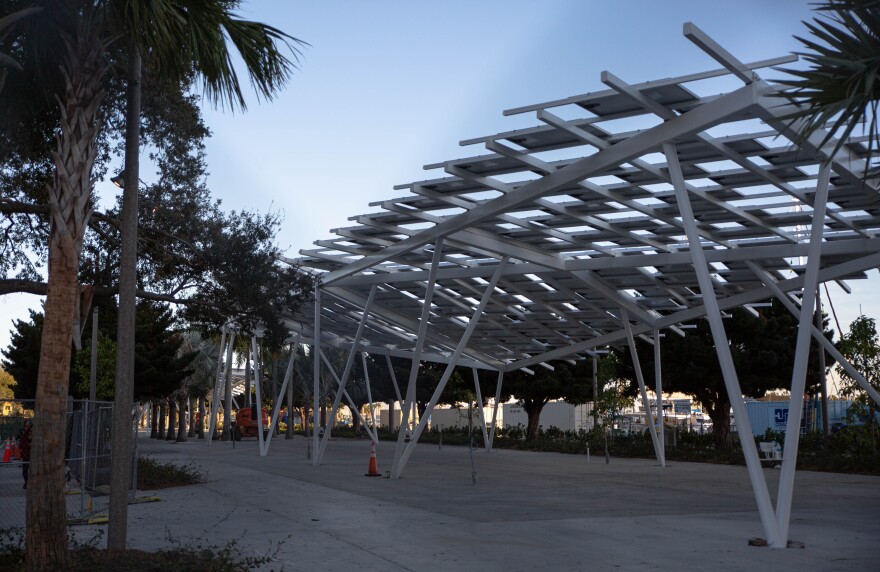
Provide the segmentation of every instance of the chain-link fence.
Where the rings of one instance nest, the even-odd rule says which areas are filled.
[[[68,519],[71,523],[88,522],[89,518],[106,511],[108,503],[111,463],[111,434],[113,403],[107,402],[70,399],[68,403],[65,446],[65,486]],[[24,477],[28,454],[25,433],[25,423],[34,417],[34,400],[2,400],[0,404],[0,437],[2,444],[0,471],[0,528],[21,527],[25,525],[26,494]]]

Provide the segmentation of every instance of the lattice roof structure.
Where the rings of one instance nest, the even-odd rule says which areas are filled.
[[[718,70],[632,85],[605,71],[603,91],[514,109],[506,114],[534,113],[540,125],[461,142],[486,147],[482,154],[426,166],[444,175],[396,187],[406,195],[372,204],[380,211],[352,217],[356,225],[335,230],[336,237],[301,252],[300,265],[321,274],[313,312],[287,317],[292,332],[323,358],[322,345],[350,349],[344,371],[338,376],[329,362],[314,358],[313,423],[318,427],[318,373],[326,366],[338,382],[330,419],[334,419],[357,351],[413,358],[403,409],[405,426],[414,400],[420,360],[449,363],[409,442],[400,430],[390,476],[399,478],[455,365],[499,370],[499,392],[504,372],[584,356],[610,344],[627,344],[634,350],[637,334],[654,343],[658,397],[662,395],[659,344],[662,329],[685,335],[679,325],[703,317],[709,322],[726,389],[741,434],[752,434],[722,320],[724,310],[778,298],[799,320],[790,403],[802,403],[811,336],[831,354],[879,405],[880,395],[811,323],[818,283],[863,278],[867,270],[880,266],[880,196],[873,180],[866,180],[866,143],[851,137],[837,152],[820,131],[805,139],[798,135],[800,125],[785,118],[795,109],[777,86],[761,78],[757,70],[793,61],[787,57],[745,65],[691,24],[684,24],[684,35],[722,66]],[[764,529],[771,546],[786,547],[802,408],[790,406],[777,502],[773,507],[754,441],[740,440]],[[660,466],[665,466],[663,438],[646,407],[647,425]],[[314,432],[313,463],[320,464],[332,428],[321,437]],[[646,404],[645,378],[633,351],[637,381]],[[720,79],[736,84],[719,94],[705,89]],[[483,428],[488,450],[493,436]]]
[[[473,365],[505,370],[526,367],[554,358],[573,357],[624,338],[621,309],[640,322],[637,331],[670,327],[701,315],[702,299],[663,146],[673,143],[721,306],[728,308],[765,300],[773,295],[750,264],[768,272],[790,292],[800,284],[820,163],[828,157],[818,146],[819,134],[803,143],[783,117],[792,109],[776,94],[778,87],[759,78],[756,70],[793,61],[790,56],[744,66],[711,46],[707,51],[725,64],[721,69],[631,86],[606,71],[601,76],[607,90],[510,110],[505,114],[535,113],[541,126],[463,141],[463,145],[483,144],[490,153],[425,166],[445,171],[445,176],[395,187],[410,194],[370,204],[381,211],[350,217],[358,225],[334,230],[336,238],[315,242],[318,248],[301,251],[300,265],[321,272],[324,292],[322,326],[327,343],[350,346],[372,286],[378,290],[360,345],[365,351],[411,356],[435,248],[441,248],[424,358],[446,361],[456,346],[493,274],[504,259],[506,266],[464,353]],[[877,262],[864,258],[879,251],[880,208],[875,189],[863,183],[866,143],[852,138],[834,158],[822,253],[823,281],[859,278]],[[726,75],[738,78],[743,86],[723,94],[698,95],[701,85]],[[304,312],[292,328],[310,339],[313,316]]]

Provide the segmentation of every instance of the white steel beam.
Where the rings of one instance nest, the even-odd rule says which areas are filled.
[[[258,363],[256,359],[257,353],[257,337],[252,335],[251,342],[252,351],[255,357],[255,363],[259,364],[255,369],[254,374],[254,378],[257,407],[257,411],[258,441],[260,456],[265,456],[267,450],[265,445],[265,441],[263,433],[262,410],[262,393],[261,389],[262,373],[262,358]],[[236,438],[233,433],[232,438]]]
[[[221,341],[218,350],[217,367],[214,387],[212,392],[211,415],[209,421],[209,425],[207,442],[207,446],[211,445],[215,429],[217,412],[219,405],[219,399],[222,368],[224,360],[224,352],[226,348],[227,332],[227,326],[224,325],[221,329]],[[202,422],[204,425],[204,418]]]
[[[408,382],[405,403],[402,414],[392,467],[392,478],[398,478],[404,462],[403,458],[406,436],[410,422],[411,411],[415,403],[417,377],[430,316],[430,310],[436,278],[436,272],[442,255],[443,243],[442,239],[438,239],[435,244],[430,271],[424,298],[422,311],[418,327],[418,332]],[[454,359],[449,365],[454,365]]]
[[[662,467],[665,467],[665,461],[658,438],[656,424],[650,406],[646,390],[643,372],[638,355],[632,329],[626,309],[621,308],[622,318],[632,359],[637,381],[645,411],[645,419],[655,452],[655,456]]]
[[[409,443],[406,447],[392,472],[392,478],[399,478],[420,437],[426,426],[428,418],[439,400],[449,378],[457,365],[458,359],[467,345],[487,304],[493,293],[508,259],[504,258],[499,265],[475,311],[464,332],[450,362],[447,366],[426,408],[424,416],[420,419]]]
[[[480,423],[483,437],[484,447],[488,451],[489,449],[489,440],[486,421],[483,408],[482,396],[479,381],[478,371],[476,369],[472,369],[473,378],[479,415]]]
[[[323,278],[323,283],[329,285],[342,278],[362,271],[453,233],[476,225],[483,220],[511,210],[515,207],[550,193],[568,184],[585,179],[610,167],[624,163],[660,146],[665,142],[704,130],[724,120],[753,106],[761,94],[752,84],[729,93],[673,119],[639,133],[604,150],[574,162],[563,168],[526,184],[515,191],[490,200],[462,214],[452,217],[384,249],[380,252],[364,257],[343,268],[329,272]]]
[[[622,328],[621,330],[604,334],[596,337],[508,363],[502,369],[506,371],[513,371],[543,362],[567,357],[587,350],[621,341],[626,337]],[[876,253],[824,268],[819,273],[820,281],[824,282],[834,280],[880,266],[880,253]],[[773,291],[766,286],[717,300],[718,308],[725,310],[764,300],[773,296]],[[657,318],[654,325],[657,328],[669,327],[703,317],[707,312],[706,305],[693,307]],[[778,286],[784,291],[790,291],[803,287],[803,275],[778,282]],[[637,335],[649,332],[654,328],[647,325],[635,325],[632,330]]]
[[[370,419],[374,432],[376,432],[377,423],[375,417],[375,411],[371,388],[371,383],[367,364],[366,353],[361,352],[362,364],[366,385],[370,414]]]
[[[663,400],[662,377],[661,352],[661,337],[659,329],[655,329],[653,335],[653,343],[655,374],[655,389],[657,404],[657,414],[660,422],[659,425],[660,429],[658,437],[661,455],[661,465],[666,467],[665,456],[665,425],[663,419]]]
[[[317,454],[317,465],[321,462],[332,432],[333,420],[335,420],[339,405],[353,366],[358,348],[363,332],[371,311],[378,286],[374,285],[371,289],[362,313],[360,322],[345,364],[340,383],[335,395],[330,414],[330,421],[322,437]]]
[[[497,417],[500,406],[501,408],[500,399],[502,387],[504,371],[498,371],[497,383],[496,388],[495,396],[489,440],[488,451],[491,452],[497,425]]]
[[[320,388],[321,352],[320,348],[321,330],[321,299],[322,289],[318,283],[315,287],[314,312],[314,335],[312,345],[313,375],[313,409],[312,413],[313,421],[312,444],[312,465],[317,466],[318,462],[319,430]]]
[[[713,287],[702,245],[696,230],[696,225],[674,143],[663,143],[663,150],[666,156],[681,216],[684,223],[693,258],[693,266],[696,272],[705,306],[706,316],[709,322],[729,399],[737,421],[739,434],[747,436],[741,442],[751,482],[758,506],[759,512],[768,542],[774,546],[780,536],[766,481],[764,477],[751,429],[735,367],[721,317],[721,311]]]
[[[279,414],[283,396],[292,382],[293,368],[295,360],[298,343],[293,343],[291,354],[282,384],[275,402],[269,424],[269,430],[267,438],[265,442],[265,447],[261,447],[261,456],[266,456],[268,452],[275,429]],[[292,413],[288,404],[288,423],[292,423]],[[261,402],[258,406],[262,407]],[[262,418],[262,414],[260,414],[260,419]]]
[[[374,429],[370,430],[358,407],[346,390],[342,389],[342,394],[346,399],[350,407],[354,414],[360,421],[373,441],[378,441],[378,437]],[[336,382],[338,388],[341,388],[342,383],[334,368],[325,355],[321,352],[321,358],[325,366]],[[328,422],[329,426],[336,420],[331,418]]]

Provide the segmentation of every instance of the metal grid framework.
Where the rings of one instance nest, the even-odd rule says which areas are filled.
[[[704,317],[710,322],[740,432],[751,433],[721,321],[724,310],[779,297],[801,321],[791,401],[802,399],[811,326],[810,322],[817,283],[861,278],[880,263],[880,205],[876,188],[864,180],[866,141],[853,137],[832,157],[833,142],[820,147],[821,132],[803,142],[785,116],[794,109],[756,70],[793,61],[793,56],[745,65],[688,22],[683,34],[722,66],[718,70],[632,85],[608,72],[602,72],[603,91],[505,111],[508,115],[534,112],[540,126],[463,141],[463,145],[483,145],[488,153],[426,166],[444,171],[443,176],[396,187],[407,195],[371,204],[381,210],[351,218],[357,225],[334,230],[337,238],[315,242],[317,248],[301,251],[300,265],[322,273],[313,314],[302,313],[288,322],[301,342],[347,348],[353,353],[337,384],[343,389],[356,351],[399,356],[505,371],[542,365],[552,359],[580,359],[609,344],[634,344],[635,335],[651,340],[658,351],[661,329],[684,335],[678,324]],[[744,439],[743,446],[764,529],[772,546],[786,546],[800,416],[790,415],[778,504],[772,506],[754,443]],[[399,478],[424,426],[421,422],[409,444],[401,432],[391,475]],[[409,414],[416,377],[415,366],[406,387],[405,415]],[[655,450],[663,466],[662,434],[655,432],[648,412]],[[720,80],[736,84],[722,94],[703,94]],[[315,464],[320,462],[329,430],[320,445],[315,434]],[[646,395],[640,366],[636,363],[639,385]]]

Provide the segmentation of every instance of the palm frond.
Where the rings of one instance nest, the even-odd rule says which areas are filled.
[[[833,152],[837,152],[857,127],[863,123],[868,140],[867,165],[871,166],[871,160],[880,138],[877,120],[877,107],[880,100],[880,7],[880,1],[830,0],[816,9],[823,15],[805,24],[812,37],[796,37],[806,49],[796,53],[808,63],[807,69],[781,69],[793,78],[778,80],[786,89],[780,94],[800,108],[784,118],[792,123],[802,122],[800,133],[804,141],[820,129],[828,128],[821,141],[821,146],[836,138]]]

